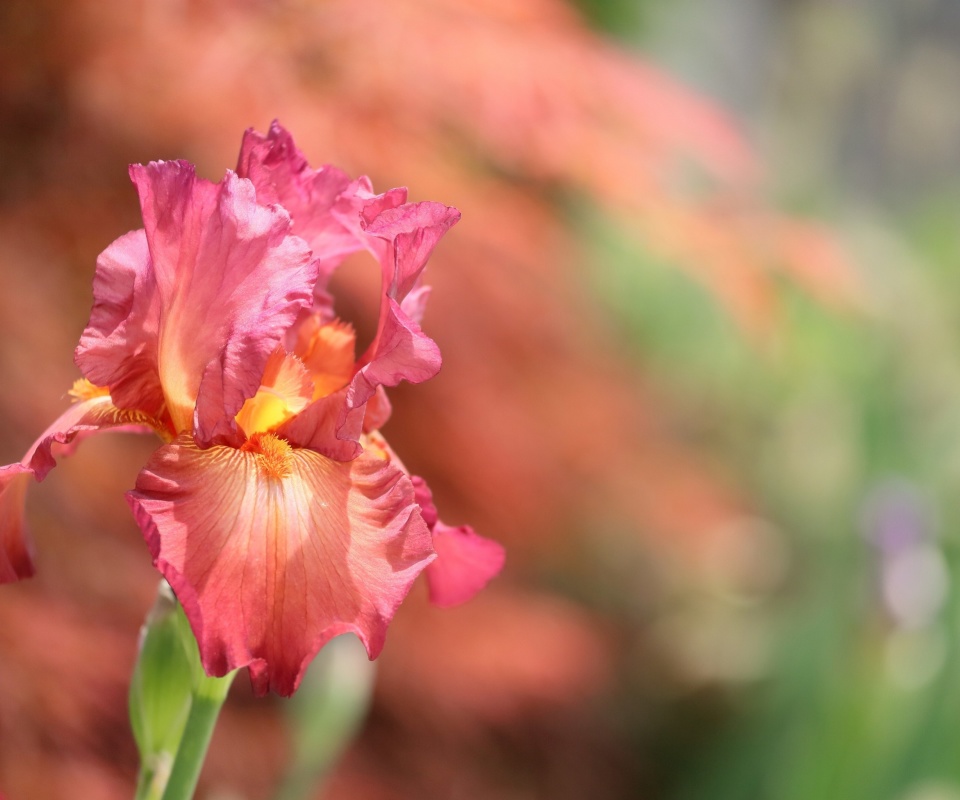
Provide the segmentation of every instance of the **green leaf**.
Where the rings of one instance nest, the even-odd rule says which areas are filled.
[[[164,580],[160,585],[156,601],[141,629],[139,654],[131,682],[129,697],[130,718],[141,761],[141,770],[137,798],[159,797],[165,785],[181,740],[191,705],[196,677],[189,653],[197,647],[188,623],[168,584]]]

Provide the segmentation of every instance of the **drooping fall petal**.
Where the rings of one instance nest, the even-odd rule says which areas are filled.
[[[382,650],[387,626],[414,579],[433,558],[429,532],[421,517],[409,479],[388,461],[364,454],[347,464],[334,461],[310,450],[296,449],[271,434],[255,437],[242,449],[218,446],[201,451],[187,435],[156,451],[128,498],[158,567],[175,590],[197,636],[205,670],[215,676],[248,664],[255,692],[262,694],[271,689],[288,696],[296,689],[306,665],[324,643],[337,634],[353,631],[373,658]]]
[[[54,446],[58,446],[57,455],[66,456],[71,454],[81,439],[99,431],[110,429],[142,433],[163,432],[156,420],[141,412],[118,409],[105,392],[95,393],[92,387],[82,399],[68,408],[34,443],[21,462],[0,468],[0,583],[10,582],[33,575],[32,549],[24,517],[24,503],[26,488],[32,476],[41,482],[55,465]]]
[[[178,431],[193,430],[195,420],[198,440],[204,444],[237,437],[235,416],[247,398],[255,394],[268,359],[302,309],[311,303],[318,270],[304,241],[290,234],[290,217],[282,208],[259,204],[253,183],[229,172],[218,185],[196,177],[193,165],[179,161],[133,165],[129,172],[138,191],[161,310],[157,362],[169,412]]]
[[[34,574],[32,546],[24,524],[24,505],[26,489],[33,472],[30,468],[19,463],[0,467],[0,584],[12,582],[29,577]]]
[[[413,475],[412,480],[424,520],[430,529],[433,537],[433,545],[438,557],[425,570],[431,603],[440,607],[451,607],[468,601],[500,572],[505,562],[505,550],[498,542],[477,535],[470,526],[451,527],[439,520],[430,489],[422,478]]]
[[[84,380],[76,381],[71,393],[77,400],[62,413],[37,439],[20,462],[35,472],[37,480],[43,480],[56,463],[53,447],[57,445],[56,456],[70,456],[80,442],[89,435],[105,430],[141,433],[155,433],[163,437],[168,433],[157,419],[140,411],[117,408],[108,393]]]

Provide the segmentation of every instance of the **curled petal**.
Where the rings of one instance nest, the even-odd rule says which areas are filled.
[[[198,441],[205,444],[238,436],[234,418],[246,399],[256,394],[268,358],[303,308],[311,303],[318,269],[305,242],[290,234],[291,220],[282,208],[259,204],[253,183],[229,172],[218,185],[196,177],[193,166],[185,162],[153,162],[130,167],[131,178],[138,190],[160,305],[158,368],[169,411],[178,432],[195,428]]]
[[[419,326],[405,314],[395,300],[387,298],[381,313],[380,328],[375,341],[365,358],[366,362],[353,378],[348,395],[348,407],[357,409],[371,399],[378,386],[395,386],[404,380],[414,383],[423,382],[435,376],[439,372],[442,362],[439,348],[435,342],[423,333]]]
[[[418,324],[422,323],[426,307],[431,291],[431,287],[422,285],[416,287],[405,297],[401,303],[401,309],[408,317]]]
[[[409,478],[387,461],[365,455],[347,463],[336,462],[310,450],[294,448],[270,433],[253,439],[243,450],[217,445],[202,451],[186,435],[155,453],[128,498],[157,565],[176,592],[197,637],[205,670],[215,676],[248,664],[254,689],[260,695],[271,689],[283,695],[293,694],[309,661],[329,638],[351,630],[362,640],[371,658],[381,652],[388,623],[415,578],[433,558],[429,532],[421,517]]]
[[[368,205],[363,212],[364,227],[367,234],[384,242],[382,264],[385,295],[400,302],[413,290],[430,255],[441,238],[460,218],[460,211],[435,202],[406,203],[393,208],[381,209],[374,204]]]
[[[440,607],[451,607],[468,601],[500,572],[505,562],[505,550],[498,542],[477,535],[470,526],[449,527],[439,520],[429,487],[422,478],[414,476],[412,480],[424,520],[431,531],[437,559],[428,566],[425,571],[431,603]]]
[[[359,361],[361,367],[353,381],[348,401],[349,407],[358,407],[369,400],[379,385],[394,386],[403,380],[415,383],[430,379],[438,373],[442,362],[437,344],[422,332],[416,320],[422,317],[427,294],[418,283],[427,259],[442,236],[461,217],[458,210],[432,202],[408,203],[393,207],[374,202],[365,207],[363,214],[364,229],[381,264],[383,292],[377,334]]]
[[[145,231],[137,230],[120,237],[103,251],[97,261],[93,287],[94,303],[89,323],[82,335],[75,354],[75,361],[85,377],[98,386],[108,387],[114,402],[119,408],[135,408],[158,417],[165,403],[157,363],[157,346],[160,317],[160,306]]]
[[[357,457],[362,449],[359,441],[363,425],[363,408],[352,414],[345,411],[346,389],[312,402],[306,409],[276,430],[277,434],[300,447],[308,448],[336,461],[349,461]]]
[[[33,574],[32,547],[24,519],[25,491],[31,477],[43,480],[56,463],[54,456],[54,445],[58,446],[57,456],[70,455],[81,439],[104,429],[124,430],[141,433],[162,432],[160,424],[146,414],[116,408],[108,395],[101,393],[76,403],[65,411],[37,440],[19,463],[0,467],[0,583],[15,581]]]

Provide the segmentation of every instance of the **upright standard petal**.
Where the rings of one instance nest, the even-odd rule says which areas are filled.
[[[381,264],[383,288],[378,329],[374,340],[358,362],[360,369],[352,381],[342,423],[347,426],[380,385],[393,386],[404,380],[418,383],[433,377],[441,367],[439,347],[418,327],[428,293],[420,284],[421,271],[438,240],[461,217],[457,210],[432,202],[406,203],[407,191],[401,187],[375,196],[366,177],[350,183],[343,174],[327,166],[313,171],[288,132],[275,121],[265,137],[250,129],[245,134],[237,171],[252,178],[259,191],[287,207],[293,218],[294,232],[306,238],[323,264],[317,286],[316,308],[325,323],[330,318],[332,305],[325,291],[327,280],[344,256],[365,247]]]
[[[309,661],[329,638],[351,630],[361,639],[372,659],[382,649],[387,625],[418,574],[433,558],[429,532],[421,517],[409,479],[389,462],[365,454],[348,463],[335,462],[311,450],[294,448],[271,433],[255,436],[241,449],[216,446],[201,451],[187,435],[158,450],[139,477],[136,489],[127,496],[157,565],[176,592],[196,634],[206,672],[216,676],[248,664],[254,689],[260,695],[271,689],[283,695],[293,694]]]
[[[324,287],[329,276],[348,254],[362,250],[365,246],[360,224],[360,209],[373,196],[369,182],[364,178],[353,181],[342,171],[328,164],[314,171],[295,144],[292,136],[275,120],[265,136],[249,128],[244,135],[237,167],[238,175],[251,179],[264,200],[281,204],[293,217],[293,231],[308,242],[320,264],[321,278],[319,284]]]
[[[245,132],[238,163],[238,174],[251,179],[262,197],[282,205],[292,216],[294,233],[308,242],[319,265],[319,274],[314,293],[313,311],[326,323],[334,318],[334,301],[328,290],[329,279],[347,255],[366,249],[373,251],[372,238],[364,232],[362,211],[371,204],[382,210],[400,205],[406,201],[406,189],[399,188],[380,195],[374,195],[370,181],[365,176],[352,181],[344,172],[329,165],[313,170],[295,144],[292,136],[275,120],[265,137],[252,129]],[[288,340],[286,349],[293,349],[293,340]]]
[[[499,543],[476,534],[470,526],[450,527],[439,520],[430,489],[422,478],[413,475],[412,480],[423,517],[431,531],[437,559],[428,566],[425,571],[431,603],[440,607],[450,607],[461,604],[469,600],[500,572],[505,562],[505,550]]]
[[[26,488],[32,476],[42,481],[55,465],[54,446],[59,446],[58,456],[69,455],[82,438],[106,429],[123,430],[141,433],[164,432],[160,422],[142,412],[117,409],[107,393],[83,386],[83,394],[77,393],[80,400],[65,411],[36,441],[20,462],[0,468],[0,583],[10,582],[31,576],[33,572],[32,548],[24,517],[24,503]]]
[[[282,208],[259,204],[253,184],[229,172],[218,185],[196,177],[193,165],[180,161],[131,166],[130,175],[138,190],[160,306],[157,362],[167,406],[177,431],[194,430],[200,444],[238,439],[235,416],[247,398],[255,395],[268,358],[301,311],[311,303],[318,270],[304,241],[290,234],[290,217]]]
[[[382,241],[383,245],[377,250],[381,256],[384,294],[400,303],[418,284],[420,276],[434,248],[442,237],[461,217],[459,210],[434,202],[427,201],[390,207],[385,207],[377,203],[372,203],[365,207],[363,213],[363,226],[367,234]]]

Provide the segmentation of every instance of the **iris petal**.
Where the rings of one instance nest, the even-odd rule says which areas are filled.
[[[461,216],[457,210],[435,202],[406,203],[407,193],[402,187],[375,196],[366,177],[352,182],[342,173],[327,166],[313,171],[288,132],[275,121],[266,137],[250,130],[245,135],[237,171],[251,178],[261,194],[280,203],[292,214],[294,232],[309,242],[321,264],[314,308],[326,322],[332,313],[325,287],[330,276],[346,255],[365,248],[375,256],[381,265],[382,289],[378,327],[375,338],[357,364],[359,368],[352,380],[342,424],[353,424],[359,409],[372,398],[379,385],[394,386],[404,380],[421,383],[437,374],[441,364],[439,348],[419,327],[428,293],[420,283],[422,270],[438,241]]]
[[[310,450],[293,448],[269,433],[247,450],[216,445],[203,451],[186,435],[155,453],[128,498],[158,567],[175,590],[197,636],[205,670],[215,676],[248,664],[255,692],[262,694],[271,689],[283,695],[293,694],[311,657],[333,636],[352,630],[363,642],[372,659],[382,650],[387,626],[415,578],[434,557],[429,532],[420,514],[409,479],[395,465],[363,454],[349,463],[336,462]]]
[[[165,403],[157,363],[158,334],[160,319],[160,305],[145,232],[138,229],[120,237],[105,249],[98,258],[93,286],[94,304],[88,325],[82,335],[75,353],[75,360],[82,373],[95,385],[108,387],[116,405],[121,408],[135,408],[156,416],[160,415]]]
[[[26,530],[24,519],[24,504],[26,488],[33,471],[21,464],[14,464],[0,468],[0,583],[13,582],[34,575],[32,544]]]
[[[426,295],[422,290],[420,279],[428,258],[441,238],[461,217],[458,210],[433,202],[407,203],[392,207],[378,198],[363,209],[362,221],[371,250],[377,254],[381,265],[383,290],[377,334],[359,362],[360,368],[352,383],[348,403],[353,408],[368,402],[379,385],[394,386],[404,380],[415,383],[430,379],[438,373],[442,362],[439,349],[434,341],[424,334],[416,320],[422,316]],[[404,308],[404,301],[412,293],[414,298]]]
[[[310,374],[300,359],[278,347],[269,359],[259,388],[253,397],[247,399],[235,419],[247,436],[277,428],[304,410],[313,398],[314,385]]]
[[[499,543],[478,535],[468,526],[451,527],[439,522],[432,530],[434,547],[438,558],[428,566],[425,571],[431,603],[439,607],[449,607],[461,604],[471,599],[495,576],[501,571],[505,561],[505,550]]]
[[[251,129],[244,134],[237,170],[238,174],[253,181],[259,195],[267,201],[279,203],[290,212],[294,222],[294,233],[307,241],[320,265],[315,310],[326,312],[331,310],[332,302],[325,290],[330,276],[347,255],[364,249],[365,245],[360,225],[360,209],[374,196],[367,178],[352,181],[342,170],[327,165],[315,170],[311,168],[287,131],[275,121],[266,136]]]
[[[157,364],[169,412],[178,431],[194,430],[202,444],[238,436],[234,418],[244,402],[256,392],[269,357],[303,308],[310,305],[318,271],[305,242],[290,234],[290,217],[281,207],[260,205],[253,184],[229,172],[218,185],[198,178],[188,162],[153,162],[130,167],[131,177],[138,190],[160,306]]]

